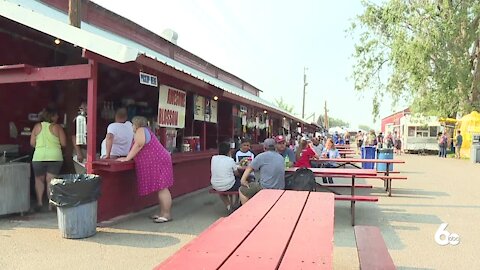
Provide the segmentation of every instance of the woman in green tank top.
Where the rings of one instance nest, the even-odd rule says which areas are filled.
[[[58,112],[54,109],[50,108],[43,110],[41,114],[42,122],[35,125],[31,134],[30,143],[35,149],[32,160],[32,164],[35,176],[35,187],[37,199],[37,203],[36,210],[40,210],[43,205],[43,196],[45,189],[45,184],[47,187],[47,197],[49,193],[49,184],[52,179],[59,174],[61,168],[63,163],[62,147],[66,147],[66,136],[62,127],[55,122],[59,119]]]

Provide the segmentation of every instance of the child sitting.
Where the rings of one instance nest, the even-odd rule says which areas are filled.
[[[240,149],[236,152],[235,157],[235,162],[239,163],[244,159],[253,160],[254,156],[254,155],[250,150],[250,142],[249,140],[244,138],[241,142]]]

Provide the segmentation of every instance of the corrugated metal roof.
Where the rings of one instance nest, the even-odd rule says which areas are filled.
[[[14,21],[70,43],[113,60],[120,63],[125,63],[135,61],[140,55],[144,55],[155,60],[192,76],[196,78],[230,93],[279,111],[297,121],[308,122],[291,114],[286,111],[267,101],[242,89],[213,77],[168,57],[144,46],[134,41],[115,34],[90,24],[82,22],[81,29],[69,25],[69,18],[66,14],[43,3],[35,0],[0,0],[0,15]]]

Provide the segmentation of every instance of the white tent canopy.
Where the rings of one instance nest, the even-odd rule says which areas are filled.
[[[334,134],[336,132],[339,134],[344,134],[349,131],[345,128],[340,127],[336,126],[338,127],[333,127],[328,129],[329,134]]]

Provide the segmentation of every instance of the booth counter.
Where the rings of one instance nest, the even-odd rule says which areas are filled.
[[[102,176],[101,196],[98,201],[98,221],[104,221],[115,217],[133,212],[139,211],[147,207],[158,204],[158,197],[156,192],[146,196],[138,196],[137,191],[135,169],[134,161],[122,162],[114,160],[97,160],[93,162],[94,173]],[[173,168],[174,174],[174,184],[170,189],[173,198],[210,186],[210,161],[212,156],[218,153],[217,149],[208,151],[184,153],[176,153],[172,155]]]

